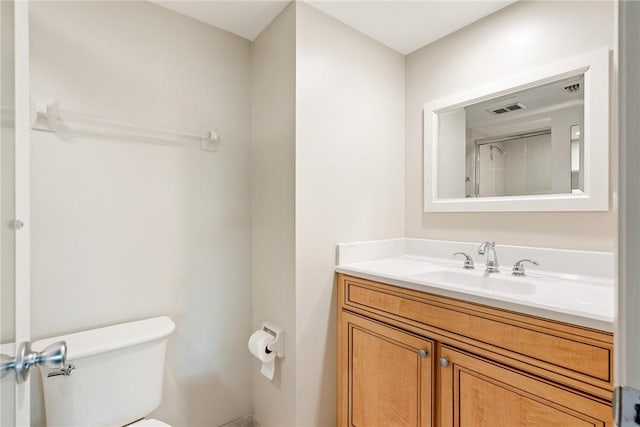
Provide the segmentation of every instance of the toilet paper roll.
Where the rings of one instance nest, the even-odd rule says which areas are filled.
[[[251,353],[262,362],[261,373],[270,380],[272,380],[275,372],[275,360],[276,354],[267,349],[268,345],[275,341],[275,337],[263,330],[256,330],[249,339],[248,346]]]

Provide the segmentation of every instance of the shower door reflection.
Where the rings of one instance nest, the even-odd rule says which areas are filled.
[[[475,140],[474,182],[472,197],[487,197],[529,195],[552,194],[553,190],[552,147],[551,128],[509,135],[500,137]]]

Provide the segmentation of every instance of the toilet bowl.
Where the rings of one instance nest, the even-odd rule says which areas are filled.
[[[60,370],[44,368],[39,368],[43,386],[46,420],[47,426],[82,427],[90,426],[99,427],[171,427],[164,422],[146,417],[158,407],[161,401],[167,339],[176,326],[168,317],[163,316],[150,319],[132,322],[45,339],[35,342],[32,347],[36,352],[57,341],[65,341],[67,345],[67,365],[75,365],[70,375],[54,375]]]

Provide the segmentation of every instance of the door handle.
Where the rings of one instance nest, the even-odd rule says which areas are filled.
[[[32,351],[30,342],[22,342],[19,346],[15,358],[0,353],[0,378],[4,378],[12,369],[15,373],[17,382],[22,383],[28,380],[30,369],[34,366],[40,366],[53,369],[65,367],[67,356],[67,347],[66,342],[60,341],[47,346],[43,351],[39,352]]]

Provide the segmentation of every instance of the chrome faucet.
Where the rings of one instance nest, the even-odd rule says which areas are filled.
[[[482,243],[478,249],[478,254],[483,255],[486,253],[487,256],[485,272],[492,273],[499,272],[499,265],[497,255],[495,248],[495,242],[487,242]]]

